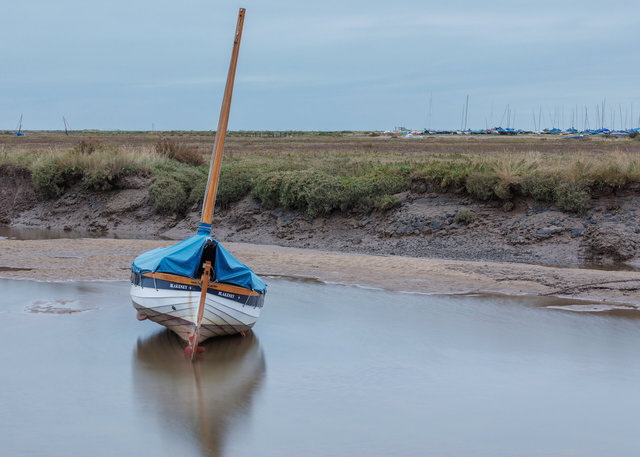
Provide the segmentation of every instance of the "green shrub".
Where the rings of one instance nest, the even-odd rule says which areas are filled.
[[[199,168],[189,167],[185,166],[181,166],[171,173],[169,175],[179,182],[188,193],[189,193],[196,184],[200,181],[204,180],[206,184],[207,175],[203,169]]]
[[[407,177],[395,174],[388,169],[369,173],[363,176],[339,177],[317,170],[285,171],[272,171],[257,177],[252,188],[252,192],[265,208],[274,208],[280,206],[293,210],[302,211],[311,217],[328,214],[333,211],[339,209],[344,212],[354,212],[359,213],[390,209],[399,205],[399,199],[392,195],[409,189],[411,180]]]
[[[32,182],[35,189],[44,196],[50,198],[58,198],[64,191],[65,178],[63,173],[54,159],[49,157],[41,159],[33,166],[32,173]]]
[[[561,178],[558,174],[554,174],[547,172],[536,172],[523,176],[521,183],[522,191],[523,195],[530,196],[535,200],[546,202],[554,202],[556,189],[561,182]]]
[[[578,182],[572,182],[564,182],[559,184],[554,193],[554,203],[561,210],[573,212],[580,214],[585,212],[591,207],[591,197],[585,185]]]
[[[306,198],[308,186],[312,185],[313,175],[306,171],[302,172],[287,172],[283,173],[279,191],[279,204],[285,208],[304,211],[307,207],[307,200]]]
[[[385,198],[410,189],[411,180],[407,177],[398,175],[393,175],[378,173],[374,173],[368,175],[342,179],[343,189],[339,204],[341,211],[361,213],[389,206],[389,209],[395,207],[399,203],[399,199],[395,198]],[[398,202],[392,205],[391,202]]]
[[[476,214],[472,211],[466,208],[461,208],[463,209],[458,210],[454,217],[454,221],[457,223],[467,225],[474,222],[476,219]]]
[[[386,212],[399,206],[401,202],[397,196],[393,195],[383,195],[376,197],[373,201],[372,209],[382,212]]]
[[[149,196],[156,212],[163,214],[183,214],[188,210],[189,206],[203,200],[199,193],[203,191],[205,186],[201,183],[206,183],[207,176],[203,169],[184,166],[182,166],[172,171],[161,171],[156,175],[152,184],[149,189]]]
[[[465,189],[469,195],[478,200],[485,201],[490,200],[494,195],[494,189],[495,179],[487,174],[485,173],[472,173],[467,178],[465,184]]]
[[[251,191],[252,185],[253,174],[250,170],[242,169],[236,169],[222,168],[218,191],[216,197],[216,204],[225,207],[230,203],[241,200],[245,196]]]
[[[113,175],[109,169],[102,169],[98,168],[85,173],[83,178],[83,182],[87,187],[89,189],[95,191],[106,191],[110,190],[114,188],[114,181],[118,177]]]
[[[512,184],[501,180],[494,181],[492,188],[493,192],[496,197],[501,200],[509,200],[514,196],[511,190]]]
[[[412,168],[411,178],[416,179],[424,179],[428,181],[433,181],[443,188],[455,187],[460,187],[464,186],[468,176],[482,170],[481,165],[473,164],[467,161],[462,162],[451,160],[441,161],[436,160],[423,163],[415,164]]]
[[[339,207],[342,188],[339,179],[318,171],[304,171],[300,172],[285,172],[281,183],[280,192],[280,204],[289,209],[304,211],[308,216],[313,217],[327,214]]]
[[[328,214],[340,206],[342,187],[338,179],[334,177],[321,172],[310,171],[304,174],[307,175],[299,180],[298,191],[303,195],[306,206],[305,212],[311,217]]]
[[[188,203],[192,205],[198,203],[203,203],[207,187],[207,181],[205,176],[205,179],[201,179],[197,181],[193,184],[189,193],[188,199]]]
[[[270,172],[258,176],[255,181],[252,191],[253,195],[259,200],[264,207],[270,209],[278,207],[280,204],[280,197],[282,182],[286,173],[287,172]]]
[[[153,183],[149,189],[149,196],[156,212],[163,214],[179,214],[184,212],[188,203],[188,196],[180,182],[170,175],[160,175],[155,178]]]
[[[237,201],[241,199],[251,191],[251,175],[246,171],[227,170],[223,169],[221,174],[216,196],[216,206],[225,207],[230,203]],[[207,180],[208,176],[203,173],[193,177],[191,184],[191,189],[189,195],[189,203],[193,204],[203,202],[207,189]]]

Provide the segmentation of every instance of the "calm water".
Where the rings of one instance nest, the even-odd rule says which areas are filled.
[[[3,366],[0,372],[0,450],[6,456],[134,455],[175,456],[593,456],[637,456],[640,452],[637,420],[640,409],[640,320],[553,310],[541,306],[554,302],[495,297],[434,297],[271,279],[267,302],[253,336],[215,340],[206,345],[205,357],[193,366],[183,360],[181,342],[154,323],[136,321],[124,282],[58,283],[0,280],[0,348]]]

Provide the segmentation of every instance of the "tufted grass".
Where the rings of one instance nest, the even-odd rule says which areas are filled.
[[[483,137],[406,139],[377,137],[351,132],[331,132],[326,134],[297,132],[229,132],[216,204],[226,206],[251,194],[267,208],[282,207],[316,217],[334,212],[359,213],[389,210],[401,202],[399,194],[409,190],[413,181],[424,181],[445,191],[463,193],[481,201],[506,200],[521,197],[552,203],[562,210],[580,213],[588,210],[592,196],[601,191],[613,192],[640,182],[640,142],[633,139],[602,140],[595,138],[577,142],[545,138],[491,138]],[[61,134],[42,132],[17,140],[9,135],[0,137],[0,163],[31,170],[34,188],[49,198],[55,198],[72,186],[80,186],[94,192],[119,189],[121,178],[130,174],[146,175],[154,181],[149,191],[157,212],[181,214],[203,200],[206,182],[208,157],[215,136],[210,132],[166,132],[161,136],[145,132],[87,132],[70,139]]]

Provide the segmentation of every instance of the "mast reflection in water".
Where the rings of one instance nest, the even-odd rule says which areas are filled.
[[[164,330],[144,340],[138,340],[133,372],[136,395],[144,401],[139,403],[145,408],[156,408],[155,415],[166,425],[167,433],[180,434],[184,427],[188,429],[201,444],[202,454],[206,456],[222,455],[225,438],[249,411],[253,397],[262,383],[265,373],[265,360],[258,340],[251,331],[245,337],[235,336],[210,340],[204,343],[205,351],[194,365],[184,358],[184,343],[172,332]]]

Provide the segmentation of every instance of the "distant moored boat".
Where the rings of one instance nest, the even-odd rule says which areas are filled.
[[[14,136],[18,136],[20,137],[24,136],[24,133],[22,131],[22,122],[23,116],[22,113],[19,119],[18,126],[17,126],[15,131],[14,132]]]

